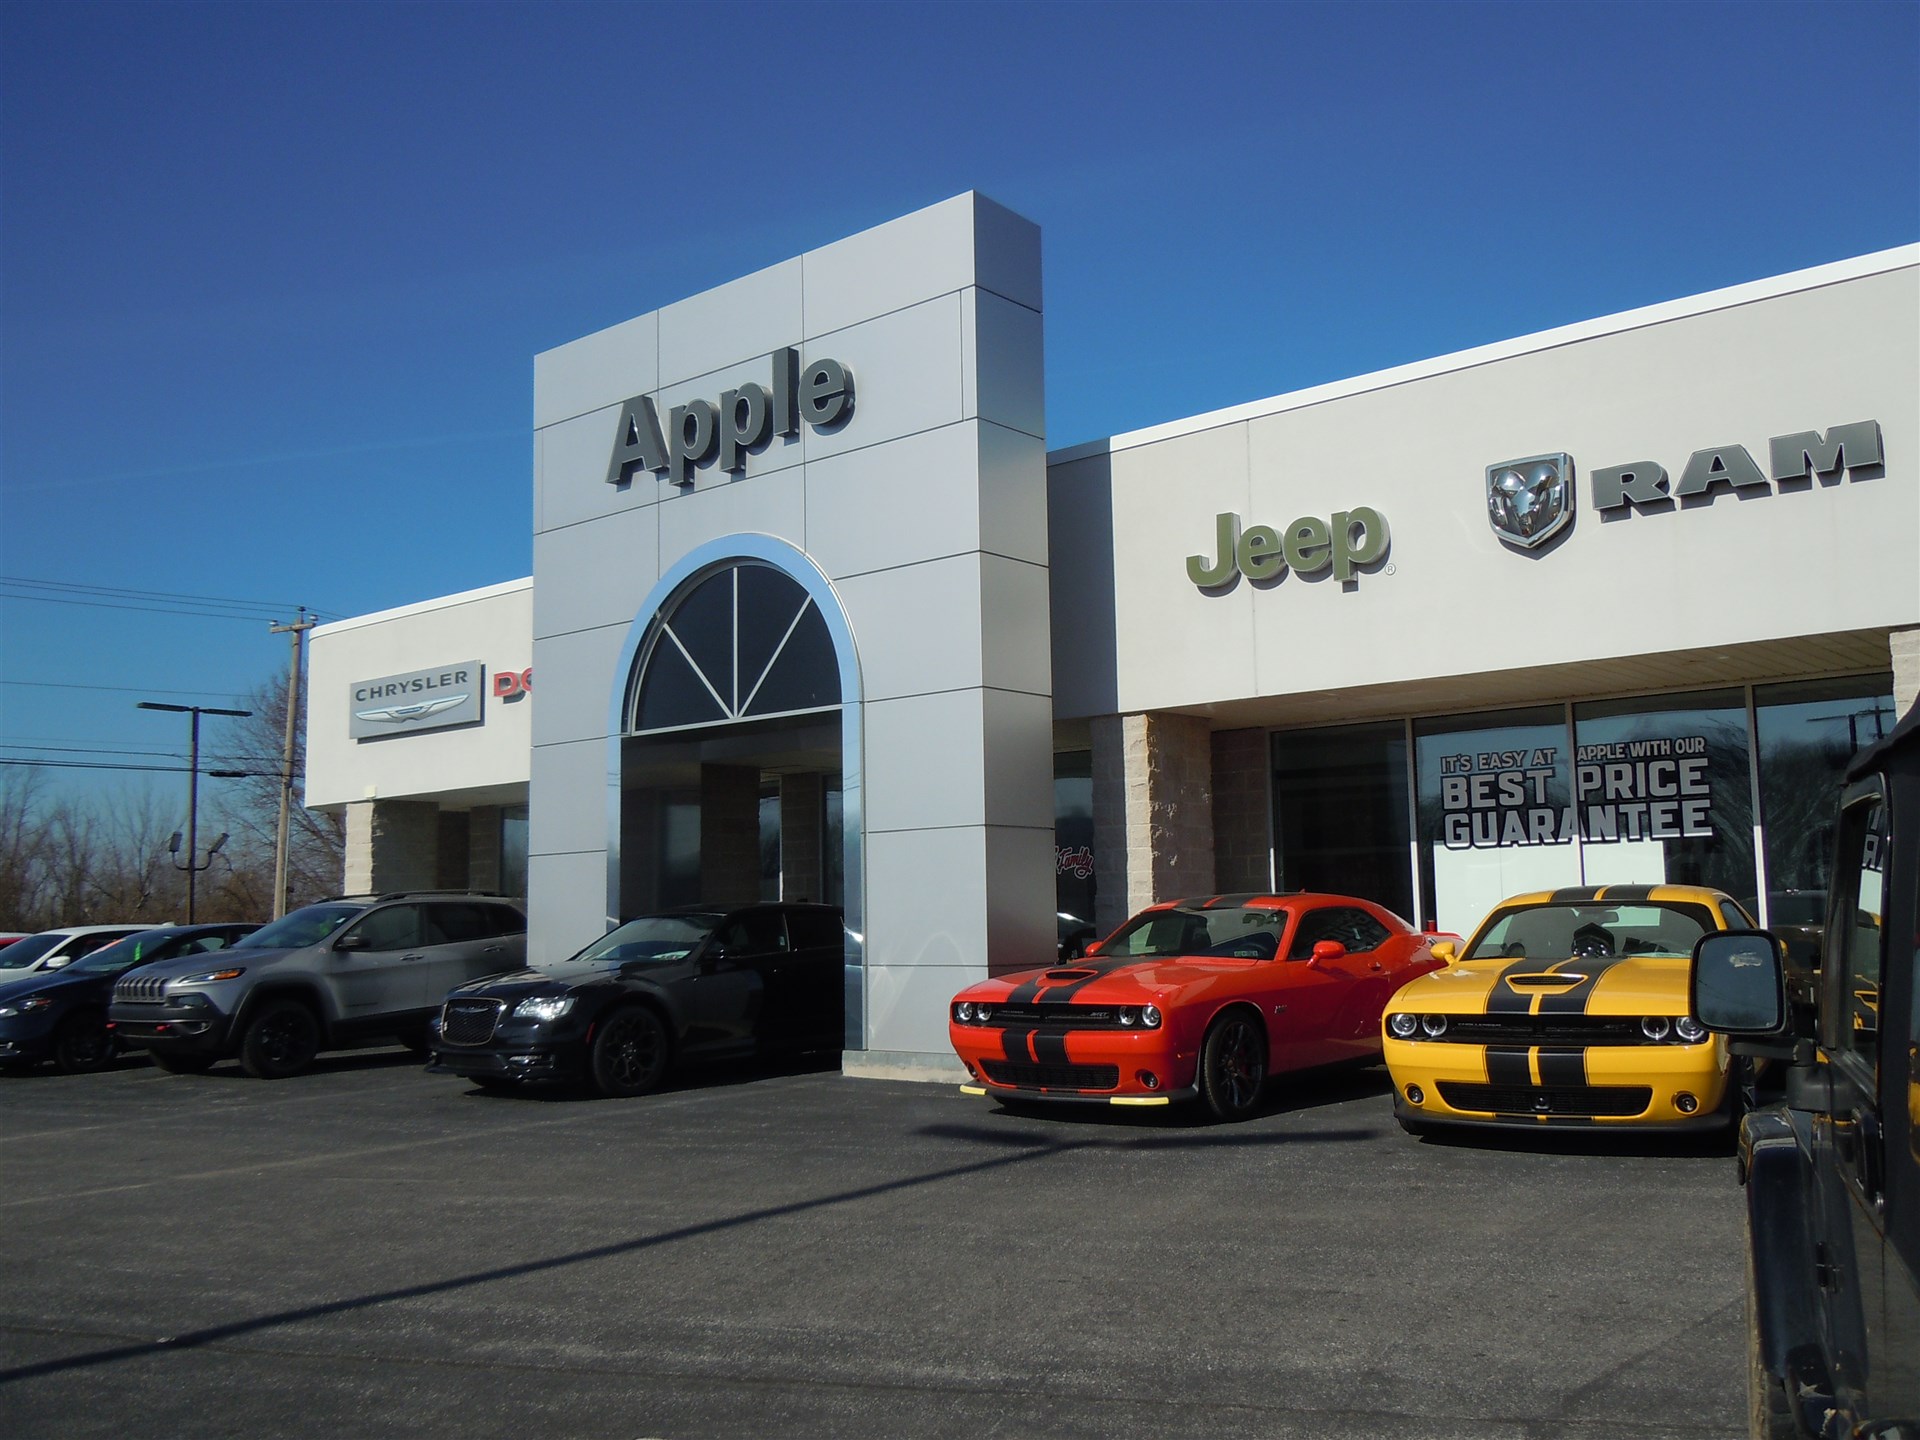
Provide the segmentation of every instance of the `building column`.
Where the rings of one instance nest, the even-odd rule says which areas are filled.
[[[1902,719],[1920,700],[1920,626],[1891,632],[1889,636],[1893,675],[1893,692],[1896,716]]]
[[[1212,786],[1211,728],[1205,718],[1150,713],[1096,718],[1092,723],[1094,843],[1097,886],[1095,926],[1104,934],[1147,905],[1166,899],[1214,893],[1216,888]]]
[[[758,900],[760,880],[759,830],[760,771],[755,767],[702,764],[701,771],[700,812],[701,904],[723,905],[750,904]]]
[[[438,806],[431,802],[370,800],[349,804],[346,808],[347,826],[344,889],[347,894],[370,894],[436,888],[439,883],[440,817]]]
[[[1273,887],[1270,811],[1271,765],[1267,731],[1260,729],[1217,731],[1211,735],[1211,794],[1215,857],[1215,883],[1221,892],[1261,892]]]
[[[825,815],[823,777],[817,773],[798,773],[781,776],[779,788],[781,875],[781,897],[788,901],[817,902],[823,898],[822,842]]]

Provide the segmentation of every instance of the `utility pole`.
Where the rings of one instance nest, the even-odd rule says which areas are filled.
[[[290,633],[291,653],[276,839],[275,885],[272,919],[281,918],[286,912],[289,879],[290,817],[293,795],[297,726],[300,701],[303,643],[305,633],[317,624],[317,619],[309,618],[302,604],[295,622],[288,624],[270,624],[270,633]]]
[[[191,717],[191,745],[189,763],[189,800],[187,822],[187,923],[192,924],[195,920],[197,873],[211,864],[212,856],[228,838],[224,833],[208,853],[206,864],[197,861],[197,784],[199,776],[199,745],[200,717],[204,714],[241,718],[249,717],[252,711],[141,701],[135,708],[176,713],[189,713]],[[176,833],[171,851],[176,854],[179,837]],[[209,772],[218,775],[236,774],[241,772]]]

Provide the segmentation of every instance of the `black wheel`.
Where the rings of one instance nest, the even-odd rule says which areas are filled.
[[[308,1068],[318,1052],[321,1037],[319,1023],[312,1010],[299,1000],[270,1000],[258,1010],[247,1024],[240,1046],[239,1057],[243,1068],[256,1078],[269,1079],[289,1077]]]
[[[170,1053],[159,1050],[149,1050],[148,1055],[153,1064],[162,1071],[175,1074],[201,1074],[211,1069],[216,1058],[209,1055],[193,1053]]]
[[[110,1067],[117,1054],[117,1044],[105,1027],[103,1018],[97,1013],[76,1013],[63,1022],[55,1036],[54,1053],[55,1066],[63,1073],[74,1074],[95,1072]]]
[[[1223,1121],[1239,1121],[1252,1114],[1260,1099],[1266,1076],[1266,1040],[1256,1019],[1243,1012],[1233,1012],[1216,1021],[1206,1037],[1201,1058],[1201,1096],[1212,1113]]]
[[[1793,1440],[1797,1433],[1784,1381],[1766,1370],[1762,1356],[1758,1320],[1757,1287],[1750,1243],[1746,1255],[1746,1321],[1748,1432],[1751,1440]]]
[[[669,1057],[669,1042],[665,1027],[654,1011],[637,1005],[615,1011],[601,1023],[592,1046],[591,1071],[594,1087],[608,1097],[638,1096],[657,1087],[666,1074]]]

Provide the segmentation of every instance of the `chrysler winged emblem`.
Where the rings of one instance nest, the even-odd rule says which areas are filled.
[[[402,723],[427,717],[463,704],[471,697],[465,694],[421,702],[355,711],[356,718],[370,722]]]
[[[1565,453],[1534,456],[1492,465],[1485,470],[1489,523],[1499,538],[1526,549],[1536,548],[1573,522],[1575,504],[1573,462]]]

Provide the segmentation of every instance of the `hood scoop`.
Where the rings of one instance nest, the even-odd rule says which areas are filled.
[[[1538,973],[1511,974],[1505,977],[1507,984],[1513,987],[1527,987],[1542,988],[1552,986],[1568,986],[1584,982],[1590,977],[1584,974],[1574,972]]]
[[[1094,978],[1100,972],[1087,968],[1061,968],[1045,971],[1043,977],[1046,981],[1059,982],[1067,982]]]

